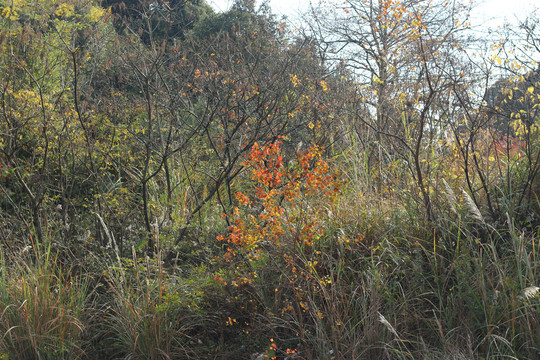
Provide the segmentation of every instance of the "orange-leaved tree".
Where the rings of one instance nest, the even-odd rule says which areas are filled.
[[[221,278],[223,284],[239,291],[246,290],[271,318],[289,319],[294,321],[300,341],[308,348],[303,329],[325,316],[316,304],[317,300],[313,296],[314,292],[323,293],[325,287],[332,283],[331,276],[324,265],[325,249],[330,242],[334,241],[327,228],[328,220],[336,210],[342,184],[337,174],[323,157],[324,149],[314,144],[305,151],[299,151],[287,162],[281,149],[282,141],[277,141],[266,145],[255,143],[245,157],[243,165],[251,172],[250,186],[244,191],[235,193],[238,204],[229,220],[231,224],[227,235],[218,236],[218,240],[222,241],[225,249],[223,257],[218,260],[229,270],[228,282]]]
[[[290,254],[290,250],[300,247],[311,246],[325,233],[321,220],[330,210],[339,191],[339,184],[336,174],[331,172],[330,166],[323,158],[323,149],[313,144],[306,152],[297,152],[295,160],[285,164],[281,151],[281,140],[261,147],[257,142],[247,155],[243,165],[251,169],[253,183],[253,188],[245,192],[239,192],[235,194],[240,206],[234,210],[228,236],[218,236],[219,240],[228,242],[228,259],[238,253],[246,255],[248,259],[257,259],[266,249],[279,250],[284,254]]]

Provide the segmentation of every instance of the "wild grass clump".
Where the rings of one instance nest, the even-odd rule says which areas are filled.
[[[57,257],[50,252],[50,248],[34,247],[29,246],[19,253],[11,254],[1,251],[2,273],[0,279],[0,353],[4,354],[10,359],[74,359],[87,357],[84,349],[85,321],[89,305],[89,284],[86,278],[63,268]]]
[[[110,267],[107,273],[107,277],[110,287],[110,298],[109,308],[106,316],[104,337],[109,338],[107,342],[111,349],[111,356],[128,359],[189,359],[193,351],[188,350],[189,331],[193,324],[182,296],[184,292],[180,283],[176,282],[175,278],[168,275],[164,268],[160,255],[155,260],[147,257],[141,259],[134,255],[132,259],[124,259],[121,267]]]

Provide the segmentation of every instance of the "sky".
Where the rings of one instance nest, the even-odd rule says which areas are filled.
[[[510,22],[516,22],[516,19],[522,19],[536,7],[540,10],[540,5],[537,0],[475,0],[477,5],[472,14],[473,20],[473,25],[482,25],[490,27],[496,27],[503,24],[506,20]],[[286,15],[292,19],[300,12],[308,8],[310,0],[270,0],[270,5],[273,13],[281,15]],[[234,0],[207,0],[208,3],[213,6],[216,11],[226,11],[234,2]],[[315,5],[319,0],[312,0]],[[258,0],[256,4],[260,4],[261,0]]]

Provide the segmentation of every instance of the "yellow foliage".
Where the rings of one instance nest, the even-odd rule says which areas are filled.
[[[73,15],[74,13],[74,7],[75,6],[63,3],[59,5],[59,6],[55,13],[55,15],[61,18],[65,17],[69,17]]]
[[[86,16],[87,19],[91,22],[95,23],[99,21],[104,15],[105,14],[105,10],[101,8],[93,6],[92,6],[89,12]]]

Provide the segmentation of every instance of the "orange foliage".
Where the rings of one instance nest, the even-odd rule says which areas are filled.
[[[243,165],[251,170],[251,178],[254,182],[251,196],[240,191],[234,194],[240,205],[231,216],[232,223],[227,236],[218,236],[218,240],[229,243],[224,259],[229,262],[238,253],[246,254],[250,261],[260,256],[264,246],[271,246],[280,253],[286,254],[296,246],[310,246],[324,234],[324,227],[320,221],[326,214],[327,207],[334,203],[340,186],[336,174],[331,173],[330,165],[322,158],[323,149],[313,144],[306,152],[298,152],[294,161],[285,166],[280,147],[281,141],[262,146],[256,143],[247,155]],[[315,202],[324,203],[326,207],[316,206]]]

